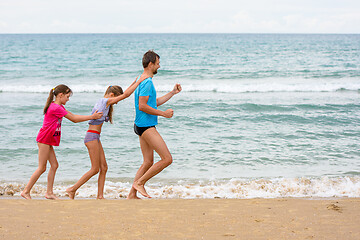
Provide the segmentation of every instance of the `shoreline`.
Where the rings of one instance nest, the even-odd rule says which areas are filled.
[[[351,177],[345,176],[343,177],[324,177],[312,178],[308,177],[288,178],[279,178],[269,179],[265,178],[253,179],[225,179],[204,181],[200,180],[188,181],[163,179],[148,183],[146,189],[153,198],[170,199],[245,199],[262,198],[266,199],[277,198],[313,198],[317,199],[336,198],[355,198],[360,197],[360,176]],[[132,185],[131,181],[115,181],[109,180],[105,182],[104,197],[108,199],[121,199],[126,198]],[[19,197],[21,192],[25,186],[25,182],[0,181],[0,197]],[[97,181],[90,181],[77,191],[76,198],[92,199],[97,197]],[[54,187],[54,192],[58,197],[66,199],[67,194],[66,189],[74,183],[63,182],[59,181]],[[31,196],[37,198],[42,198],[46,192],[46,183],[39,182],[33,188],[31,192]]]
[[[287,197],[265,198],[261,197],[243,198],[222,198],[218,197],[210,198],[169,198],[153,197],[150,199],[144,197],[140,194],[136,195],[141,198],[139,200],[149,200],[147,201],[155,200],[153,201],[160,200],[185,200],[183,201],[195,200],[240,200],[238,201],[245,200],[296,200],[319,201],[326,201],[347,200],[359,200],[360,202],[360,197]],[[75,199],[71,199],[66,196],[57,196],[59,199],[55,201],[64,201],[69,200],[74,201],[81,200],[99,200],[95,197],[75,197]],[[5,200],[27,200],[19,195],[15,196],[0,196],[0,201]],[[55,200],[47,199],[43,196],[34,196],[29,200],[40,201],[53,201]],[[129,200],[123,196],[122,198],[106,198],[102,201],[118,201]]]
[[[310,199],[283,198],[269,199],[170,199],[130,200],[126,201],[110,200],[81,199],[81,201],[63,200],[48,201],[38,200],[8,199],[0,198],[0,239],[116,239],[258,239],[360,239],[360,198]]]

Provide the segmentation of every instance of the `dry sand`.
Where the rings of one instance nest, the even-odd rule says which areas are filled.
[[[151,200],[60,200],[53,201],[42,200],[0,199],[0,239],[12,240],[17,239],[152,239],[160,240],[187,239],[323,239],[360,239],[360,199],[350,199],[313,200],[305,199],[255,199],[243,200],[209,199],[183,200],[179,199]]]

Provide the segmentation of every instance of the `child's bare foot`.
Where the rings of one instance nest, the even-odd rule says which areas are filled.
[[[46,193],[45,196],[46,199],[54,200],[58,200],[59,198],[54,194],[53,193],[51,194]]]
[[[151,198],[146,191],[144,187],[144,185],[141,185],[136,182],[135,183],[134,181],[133,186],[135,189],[136,190],[144,196],[150,198]]]
[[[70,199],[74,199],[75,197],[75,192],[70,190],[70,188],[69,188],[67,189],[66,190],[66,191]]]
[[[23,190],[20,195],[24,198],[28,200],[31,199],[30,193],[25,193]]]

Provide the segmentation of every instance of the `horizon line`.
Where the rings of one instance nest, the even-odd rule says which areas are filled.
[[[302,35],[306,34],[311,35],[341,35],[350,34],[354,35],[356,34],[360,34],[360,33],[300,33],[302,32],[296,33],[282,33],[278,32],[268,33],[264,32],[254,33],[238,32],[240,33],[234,32],[223,32],[225,33],[217,32],[203,32],[205,33],[199,32],[177,32],[173,33],[163,32],[126,32],[122,33],[118,32],[88,32],[84,33],[78,32],[65,32],[55,33],[57,32],[49,33],[45,33],[40,32],[36,33],[37,32],[31,33],[24,33],[18,32],[20,33],[0,33],[0,35],[21,34],[49,34],[265,34],[283,34],[292,35],[290,34],[297,35]]]

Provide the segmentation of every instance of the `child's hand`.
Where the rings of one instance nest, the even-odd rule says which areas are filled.
[[[98,119],[102,117],[103,115],[103,113],[102,112],[98,112],[98,110],[96,110],[92,115],[92,119]]]
[[[148,78],[148,76],[144,74],[142,74],[139,79],[139,80],[136,81],[140,83],[142,82],[142,81]],[[138,78],[137,76],[136,79]]]

